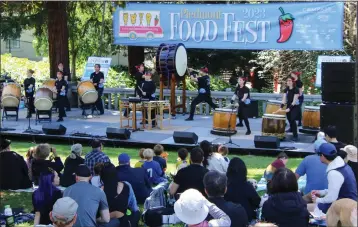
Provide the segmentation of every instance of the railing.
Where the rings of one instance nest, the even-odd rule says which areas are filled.
[[[118,110],[120,99],[135,95],[134,94],[134,88],[105,88],[103,101],[106,109],[113,110]],[[263,93],[250,93],[251,100],[257,100],[259,104],[259,115],[261,116],[265,109],[267,100],[281,100],[283,94]],[[212,97],[220,108],[223,108],[230,103],[231,97],[233,96],[233,92],[212,91],[211,94]],[[305,105],[316,105],[321,103],[321,95],[304,95]],[[209,105],[205,103],[202,103],[197,106],[196,114],[210,115],[210,109]],[[198,95],[198,91],[186,91],[186,108],[189,113],[191,100]],[[176,90],[176,102],[181,103],[182,90]],[[170,97],[170,89],[164,89],[164,99],[169,101]],[[77,94],[77,90],[75,86],[72,87],[72,92]],[[176,113],[181,113],[183,112],[182,108],[178,108]],[[159,90],[158,88],[156,94],[159,98]]]

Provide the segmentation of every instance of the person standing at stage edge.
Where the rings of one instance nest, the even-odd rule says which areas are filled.
[[[297,118],[298,122],[298,126],[302,126],[302,105],[304,100],[303,89],[303,84],[299,77],[301,74],[301,72],[300,72],[295,71],[291,72],[291,77],[293,78],[295,87],[298,88],[299,92],[299,99],[298,97],[299,103],[299,113]]]
[[[298,140],[298,136],[296,120],[299,113],[299,99],[298,101],[299,96],[299,92],[298,88],[293,86],[293,78],[289,76],[286,80],[287,87],[285,88],[282,100],[282,103],[279,110],[274,113],[282,112],[282,109],[286,103],[287,107],[285,111],[286,113],[287,119],[289,122],[293,135],[293,141],[297,141]]]
[[[30,68],[27,72],[27,77],[24,81],[24,83],[25,97],[27,98],[27,102],[28,112],[27,118],[31,118],[33,112],[34,113],[35,113],[34,100],[35,82],[36,82],[34,76],[33,78],[34,71],[31,69]]]
[[[95,103],[92,109],[92,114],[94,113],[95,107],[100,112],[100,116],[104,114],[104,109],[102,101],[102,97],[104,88],[104,75],[100,70],[101,67],[100,64],[95,64],[94,69],[96,70],[90,76],[91,81],[92,81],[94,86],[98,93],[98,98]]]
[[[57,79],[55,83],[56,90],[57,96],[57,106],[59,113],[59,120],[58,118],[57,122],[62,122],[64,117],[66,116],[65,110],[66,100],[67,96],[66,91],[67,82],[63,79],[63,73],[60,71],[58,71],[57,74]]]
[[[189,118],[186,119],[186,121],[192,121],[193,119],[196,106],[202,102],[205,102],[209,104],[211,108],[216,109],[214,108],[218,108],[216,104],[213,103],[210,92],[210,78],[208,74],[208,67],[204,67],[200,69],[199,76],[201,76],[197,78],[192,75],[191,76],[191,80],[197,82],[198,84],[198,96],[192,101],[191,105],[190,114]]]
[[[68,93],[69,85],[68,78],[70,74],[70,72],[69,71],[64,69],[63,63],[60,62],[58,65],[58,70],[62,72],[63,74],[63,78],[66,82],[67,84],[66,89],[66,93]],[[66,96],[65,104],[66,110],[67,111],[71,111],[70,104],[68,97]]]
[[[233,96],[231,100],[232,105],[237,97],[239,101],[239,109],[238,107],[239,115],[239,123],[235,126],[239,127],[243,127],[243,122],[244,120],[247,131],[245,135],[250,135],[251,133],[250,127],[248,119],[248,106],[250,103],[250,91],[248,87],[246,86],[246,82],[244,77],[240,77],[238,81],[238,87],[237,87]]]
[[[140,86],[141,88],[143,81],[144,83],[145,77],[144,69],[144,64],[142,63],[136,66],[135,65],[136,70],[137,70],[134,76],[136,81],[135,90],[134,96],[136,97],[141,95]]]

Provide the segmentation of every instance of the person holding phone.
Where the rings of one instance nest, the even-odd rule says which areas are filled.
[[[101,67],[100,64],[95,64],[94,69],[96,70],[90,76],[91,81],[92,81],[94,86],[98,93],[98,97],[92,109],[92,114],[94,113],[95,107],[100,111],[100,115],[103,115],[104,113],[104,109],[102,101],[102,97],[104,89],[104,74],[100,70]]]

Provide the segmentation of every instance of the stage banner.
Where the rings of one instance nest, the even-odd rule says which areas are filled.
[[[317,62],[316,77],[315,86],[317,87],[321,87],[322,77],[322,62],[350,62],[351,60],[351,56],[318,56]]]
[[[343,15],[344,11],[342,2],[323,2],[248,4],[178,4],[133,3],[129,2],[124,9],[118,7],[113,16],[114,43],[118,45],[141,46],[158,46],[162,43],[174,44],[182,43],[188,48],[223,49],[238,49],[261,50],[267,49],[288,50],[343,50]]]
[[[94,68],[95,64],[100,64],[101,68],[100,71],[102,71],[104,75],[105,79],[106,78],[109,70],[112,58],[100,57],[89,57],[85,67],[85,70],[81,79],[82,81],[84,80],[88,80],[90,79],[90,75],[94,72]]]

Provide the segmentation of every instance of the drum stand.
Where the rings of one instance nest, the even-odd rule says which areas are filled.
[[[10,128],[3,128],[2,126],[3,120],[2,115],[3,111],[1,106],[1,102],[0,105],[0,132],[5,131],[13,131],[16,129]]]
[[[229,145],[234,145],[238,147],[241,147],[238,144],[234,143],[233,142],[231,137],[232,135],[232,133],[230,133],[231,125],[231,118],[233,114],[235,109],[236,109],[234,105],[232,108],[232,111],[231,111],[228,123],[227,133],[229,134],[229,141],[223,144],[224,145],[231,144]]]
[[[43,131],[36,130],[31,128],[31,118],[33,118],[29,116],[32,116],[30,112],[29,103],[29,96],[27,99],[27,109],[28,123],[28,127],[23,133],[37,134],[41,134],[42,132]]]

